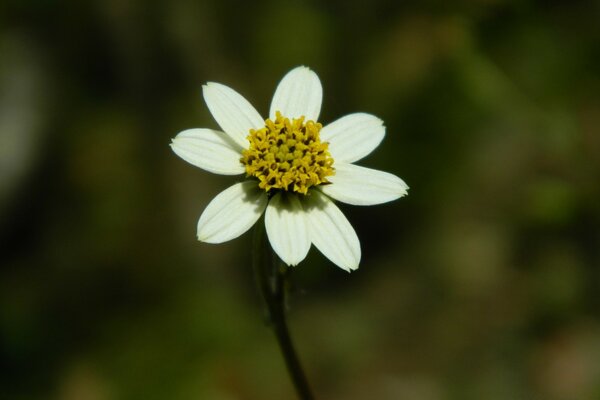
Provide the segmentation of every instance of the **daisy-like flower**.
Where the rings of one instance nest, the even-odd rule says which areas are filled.
[[[372,205],[388,202],[406,195],[408,187],[400,178],[389,173],[359,166],[353,164],[373,151],[381,142],[385,134],[383,122],[372,114],[360,113],[347,115],[325,126],[318,122],[322,99],[322,87],[318,76],[309,68],[297,67],[286,74],[278,86],[271,103],[269,118],[265,120],[245,98],[227,86],[211,82],[202,87],[204,100],[222,131],[202,128],[184,130],[172,140],[171,147],[176,154],[191,164],[213,173],[225,175],[245,175],[247,179],[228,188],[216,196],[205,209],[198,222],[197,235],[200,242],[221,243],[238,237],[251,228],[264,213],[267,236],[274,251],[288,265],[298,265],[306,256],[312,243],[331,261],[344,270],[351,271],[358,267],[361,255],[360,243],[354,229],[332,199],[354,205]]]

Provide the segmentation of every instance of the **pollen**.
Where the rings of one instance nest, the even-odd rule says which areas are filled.
[[[254,177],[258,179],[260,188],[268,192],[274,189],[300,193],[306,195],[310,187],[328,183],[327,177],[334,175],[333,160],[328,150],[328,143],[320,140],[321,124],[311,120],[305,121],[305,117],[290,119],[284,117],[277,111],[275,120],[267,119],[263,128],[257,130],[252,129],[247,137],[250,144],[248,149],[243,151],[241,161],[245,168],[248,177]]]

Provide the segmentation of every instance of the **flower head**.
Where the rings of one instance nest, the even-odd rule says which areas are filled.
[[[297,67],[286,74],[276,89],[271,105],[269,117],[265,121],[246,99],[229,87],[216,83],[209,83],[203,87],[203,95],[209,109],[222,131],[201,128],[185,130],[173,139],[171,145],[174,152],[188,162],[210,172],[226,175],[245,175],[247,179],[230,187],[216,196],[205,209],[198,222],[198,240],[210,243],[220,243],[236,238],[251,228],[264,212],[266,231],[272,248],[287,265],[296,265],[305,258],[312,243],[329,259],[341,268],[349,271],[357,268],[360,261],[360,243],[354,230],[332,199],[355,205],[374,205],[394,200],[406,194],[409,187],[396,175],[351,164],[367,155],[379,145],[386,132],[381,120],[369,114],[361,113],[350,114],[324,126],[318,120],[322,99],[322,88],[317,74],[305,67]]]

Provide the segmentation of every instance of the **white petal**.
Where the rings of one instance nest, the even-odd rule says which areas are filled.
[[[251,181],[244,182],[235,184],[219,194],[211,201],[202,214],[199,220],[197,232],[198,240],[210,243],[221,243],[235,238],[241,235],[252,227],[262,214],[267,204],[267,196],[265,192],[259,189],[255,182]]]
[[[219,131],[208,129],[191,129],[180,132],[172,141],[171,147],[174,152],[180,157],[191,164],[210,172],[225,175],[235,175],[244,173],[244,166],[240,163],[241,152],[241,148],[229,137],[224,133]]]
[[[354,205],[371,205],[383,203],[395,200],[407,194],[408,187],[404,181],[395,175],[381,171],[344,163],[334,163],[335,175],[331,176],[327,178],[331,183],[319,187],[325,194],[339,201]]]
[[[265,213],[265,221],[266,231],[270,242],[275,252],[286,264],[294,266],[300,263],[306,256],[311,245],[305,215],[300,200],[294,195],[284,195],[280,193],[276,195],[270,200]]]
[[[322,100],[322,87],[319,78],[313,71],[306,67],[302,66],[295,68],[286,74],[278,86],[273,97],[270,110],[270,118],[275,119],[276,111],[280,111],[284,117],[290,118],[296,118],[303,116],[308,120],[317,121],[320,112]]]
[[[265,126],[265,122],[253,106],[241,95],[232,89],[224,85],[212,82],[210,82],[203,86],[203,95],[206,103],[212,115],[221,128],[226,133],[237,143],[243,148],[247,148],[249,144],[247,139],[250,129],[259,129]]]
[[[358,160],[370,154],[381,142],[385,135],[385,128],[382,120],[372,115],[364,113],[355,113],[343,117],[323,127],[320,133],[321,140],[330,143],[329,148],[332,156],[335,161],[341,161],[350,163]]]
[[[342,269],[349,271],[357,269],[360,261],[361,255],[360,242],[353,228],[341,211],[328,197],[317,191],[313,191],[306,198],[304,208],[307,214],[307,218],[309,225],[309,232],[312,243],[331,261]]]

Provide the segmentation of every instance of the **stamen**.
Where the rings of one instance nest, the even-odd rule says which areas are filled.
[[[256,130],[252,129],[247,137],[250,143],[249,149],[243,151],[241,161],[245,166],[247,177],[253,176],[259,180],[259,187],[268,192],[272,189],[276,189],[306,194],[310,187],[321,184],[329,183],[326,177],[334,174],[333,159],[328,150],[328,143],[320,140],[319,133],[322,127],[320,123],[310,120],[304,122],[305,116],[291,120],[282,116],[278,110],[275,120],[267,119],[263,128]]]

